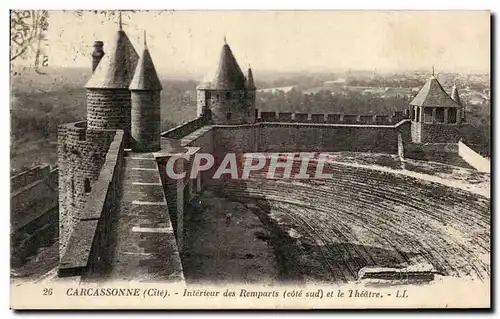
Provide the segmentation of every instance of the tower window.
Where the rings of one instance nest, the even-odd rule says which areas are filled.
[[[453,108],[450,108],[448,111],[448,123],[456,123],[457,121],[457,109]]]
[[[90,193],[91,189],[90,180],[87,178],[85,178],[84,183],[84,187],[85,193]]]
[[[226,118],[229,122],[231,119],[231,113],[226,113]]]
[[[436,108],[436,122],[440,123],[444,123],[444,109],[442,108]]]
[[[432,123],[433,119],[432,121],[432,108],[430,108],[426,107],[425,109],[424,107],[424,122],[427,123]]]
[[[226,99],[230,99],[231,95],[230,92],[226,92]]]

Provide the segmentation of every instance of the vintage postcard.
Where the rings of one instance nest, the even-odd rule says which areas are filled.
[[[355,309],[378,308],[491,308],[491,231],[490,160],[491,154],[490,11],[177,11],[139,10],[79,11],[11,10],[10,24],[11,132],[10,169],[11,309]]]

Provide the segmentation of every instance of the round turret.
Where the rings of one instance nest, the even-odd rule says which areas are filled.
[[[162,87],[145,41],[143,51],[136,68],[135,73],[129,88],[131,92],[131,138],[132,150],[140,152],[152,152],[160,150],[161,109],[160,108],[160,94]]]
[[[119,30],[116,34],[115,44],[102,59],[97,66],[92,76],[86,85],[87,93],[87,113],[88,129],[124,129],[125,143],[128,144],[130,132],[130,110],[131,106],[129,86],[139,57],[124,30]]]
[[[211,81],[203,81],[197,86],[198,116],[204,116],[214,124],[238,124],[253,123],[255,120],[255,112],[253,108],[249,107],[249,90],[247,87],[247,81],[228,44],[224,42],[217,70]]]

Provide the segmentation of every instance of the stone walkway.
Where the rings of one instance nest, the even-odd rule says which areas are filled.
[[[185,228],[186,235],[183,253],[184,267],[187,284],[234,284],[238,283],[268,285],[276,284],[280,282],[279,266],[275,256],[273,248],[269,242],[271,235],[256,215],[244,204],[220,197],[206,189],[198,198],[200,206],[186,213]]]
[[[182,267],[171,222],[168,213],[167,206],[156,162],[151,153],[128,153],[124,160],[124,173],[122,183],[122,196],[115,232],[116,236],[115,243],[115,249],[110,278],[111,280],[153,282],[163,281],[174,282],[183,281]]]

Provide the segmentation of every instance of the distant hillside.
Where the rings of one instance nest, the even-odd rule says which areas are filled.
[[[33,69],[13,70],[11,77],[11,103],[10,107],[11,119],[11,172],[21,171],[30,166],[41,163],[56,165],[57,157],[57,128],[59,124],[72,122],[86,119],[86,91],[84,87],[91,74],[90,69],[61,68],[57,69],[44,69],[45,74],[38,74]],[[161,95],[162,101],[162,130],[166,130],[176,125],[196,117],[196,81],[180,79],[178,80],[162,79],[163,90]]]

